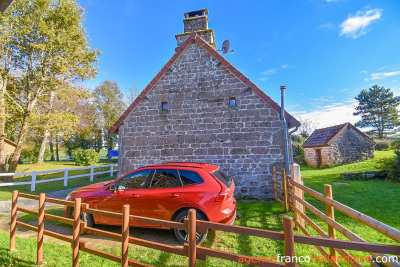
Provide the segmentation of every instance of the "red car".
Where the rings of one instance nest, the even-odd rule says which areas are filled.
[[[86,186],[75,190],[66,197],[68,201],[80,197],[83,203],[88,203],[91,208],[106,210],[116,212],[122,212],[122,207],[125,203],[130,205],[130,214],[146,217],[182,222],[187,215],[190,208],[197,209],[197,219],[232,225],[236,217],[236,201],[234,196],[235,182],[220,170],[219,166],[202,163],[187,163],[175,162],[148,166],[140,168],[118,179]],[[88,214],[82,214],[89,227],[95,224],[121,225],[121,222],[113,218]],[[187,233],[181,230],[173,229],[177,239],[182,243],[187,241]],[[131,221],[131,226],[157,228],[164,228],[164,227]],[[206,238],[206,234],[197,233],[197,242],[201,243]],[[72,218],[73,213],[72,208],[66,208],[64,216]]]

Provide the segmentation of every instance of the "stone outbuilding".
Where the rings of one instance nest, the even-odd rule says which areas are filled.
[[[305,160],[308,166],[315,168],[326,167],[331,167],[365,160],[374,156],[374,144],[376,143],[350,123],[343,124],[315,130],[303,144]]]
[[[207,9],[185,13],[184,24],[184,33],[175,35],[177,42],[176,52],[172,57],[109,130],[110,134],[117,131],[121,144],[120,148],[121,176],[141,166],[171,161],[202,162],[219,165],[224,172],[233,177],[236,185],[236,196],[243,198],[260,199],[273,199],[272,170],[274,166],[279,169],[285,166],[284,129],[280,114],[280,106],[217,52],[213,30],[208,28]],[[301,124],[289,114],[284,113],[289,128],[297,127]]]

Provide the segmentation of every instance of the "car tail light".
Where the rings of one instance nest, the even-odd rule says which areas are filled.
[[[220,202],[225,201],[229,199],[229,194],[227,193],[222,193],[220,194],[216,197],[215,202]]]

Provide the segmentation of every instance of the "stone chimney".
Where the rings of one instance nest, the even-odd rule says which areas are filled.
[[[208,19],[207,15],[208,13],[208,9],[201,9],[203,10],[198,10],[185,13],[184,14],[185,17],[183,21],[184,23],[184,33],[176,34],[175,36],[177,40],[177,49],[183,44],[192,32],[196,32],[198,35],[215,48],[216,47],[214,35],[214,31],[208,28]]]

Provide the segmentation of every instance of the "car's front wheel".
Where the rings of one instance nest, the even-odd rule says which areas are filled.
[[[93,227],[94,225],[94,220],[93,215],[88,213],[82,212],[81,217],[81,219],[82,221],[87,223],[87,227]],[[73,219],[74,217],[74,208],[72,207],[67,207],[65,215],[66,219],[67,218]]]
[[[175,235],[178,240],[182,243],[187,243],[188,241],[188,232],[184,230],[177,229],[173,229]],[[185,218],[188,218],[188,210],[183,210],[177,214],[174,221],[177,222],[183,223]],[[206,238],[207,237],[207,233],[204,234],[196,232],[196,242],[197,244],[201,244]],[[196,216],[197,220],[202,220],[206,221],[208,220],[201,212],[197,211]]]

